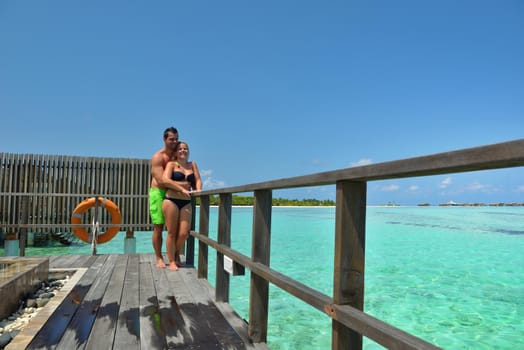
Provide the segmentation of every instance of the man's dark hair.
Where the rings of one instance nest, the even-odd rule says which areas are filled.
[[[169,135],[169,133],[178,134],[178,133],[177,129],[173,127],[171,127],[167,128],[164,132],[164,136],[163,137],[165,141]]]

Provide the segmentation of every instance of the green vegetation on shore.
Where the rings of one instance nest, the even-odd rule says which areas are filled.
[[[334,206],[335,202],[332,200],[325,200],[311,199],[307,198],[300,200],[296,199],[276,198],[272,198],[272,206]],[[254,197],[250,196],[244,196],[232,195],[232,204],[240,206],[252,206],[254,202]],[[219,196],[210,196],[210,205],[219,205]],[[197,198],[197,204],[199,204],[199,198]]]

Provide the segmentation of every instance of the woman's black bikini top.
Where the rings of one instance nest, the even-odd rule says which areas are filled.
[[[190,182],[192,187],[195,187],[195,177],[194,173],[191,173],[186,176],[183,172],[175,171],[172,174],[172,180],[177,181],[186,181]]]

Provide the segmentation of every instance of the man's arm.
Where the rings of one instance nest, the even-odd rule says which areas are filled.
[[[162,156],[159,154],[155,154],[151,161],[151,174],[156,183],[159,187],[172,189],[173,190],[183,192],[185,189],[180,185],[173,181],[169,179],[164,178],[163,173],[164,173]]]
[[[154,181],[158,186],[162,187],[163,162],[162,156],[157,153],[152,157],[151,162],[151,174]]]

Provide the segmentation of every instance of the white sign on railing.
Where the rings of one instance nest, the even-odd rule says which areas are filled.
[[[224,272],[225,271],[228,273],[233,276],[244,275],[245,273],[245,267],[242,265],[233,261],[233,260],[225,255],[223,257]]]
[[[231,275],[233,275],[233,260],[230,258],[224,255],[223,257],[224,259],[224,270],[230,274]]]

